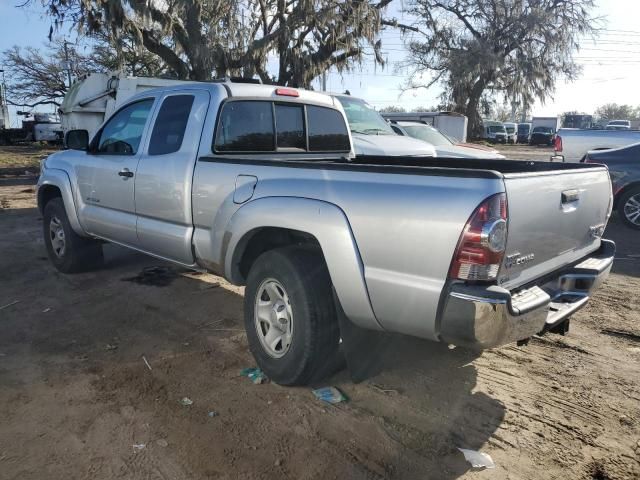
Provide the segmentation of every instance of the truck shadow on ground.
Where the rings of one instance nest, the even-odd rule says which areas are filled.
[[[239,289],[214,287],[180,269],[162,286],[126,280],[142,275],[148,267],[170,267],[164,263],[113,245],[105,245],[105,266],[99,271],[75,275],[61,275],[48,264],[36,211],[17,211],[1,218],[4,254],[0,266],[8,275],[1,279],[2,305],[19,301],[1,312],[0,347],[3,362],[0,371],[0,411],[6,413],[6,439],[0,431],[0,444],[9,445],[9,476],[21,473],[19,460],[28,456],[30,471],[48,471],[48,451],[69,452],[82,443],[83,456],[61,453],[59,474],[48,478],[67,478],[90,466],[95,478],[114,478],[113,465],[127,465],[134,478],[157,472],[177,478],[229,478],[258,475],[262,478],[315,478],[457,478],[470,468],[456,448],[482,449],[506,415],[504,405],[477,389],[476,353],[392,334],[375,353],[380,372],[363,383],[353,384],[344,370],[322,383],[339,386],[351,399],[333,408],[316,401],[308,388],[283,388],[274,384],[254,385],[238,374],[242,368],[254,365],[243,332],[243,300]],[[131,452],[131,443],[151,444],[160,437],[169,441],[170,449],[148,447],[143,457]],[[180,403],[185,397],[194,402],[189,407]],[[52,405],[59,405],[52,416]]]

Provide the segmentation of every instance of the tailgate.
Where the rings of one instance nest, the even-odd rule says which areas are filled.
[[[601,235],[607,220],[611,198],[611,185],[607,168],[598,167],[591,169],[556,171],[522,174],[504,174],[508,206],[508,234],[506,251],[499,275],[499,284],[507,288],[513,288],[524,284],[573,262],[599,248]]]

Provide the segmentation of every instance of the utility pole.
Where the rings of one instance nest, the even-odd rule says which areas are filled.
[[[68,49],[68,43],[65,38],[64,43],[65,65],[65,66],[67,73],[68,86],[71,87],[71,66],[69,58]]]
[[[325,93],[327,89],[326,86],[326,82],[327,78],[326,75],[326,71],[323,71],[321,79],[322,85],[322,91],[325,91]]]

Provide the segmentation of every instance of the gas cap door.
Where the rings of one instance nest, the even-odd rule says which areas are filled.
[[[258,180],[257,177],[250,175],[238,175],[236,179],[234,195],[233,199],[234,203],[239,204],[245,203],[252,198]]]

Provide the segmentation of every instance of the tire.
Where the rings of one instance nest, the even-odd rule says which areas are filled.
[[[55,267],[62,273],[75,273],[96,268],[102,264],[103,260],[102,246],[100,242],[77,235],[70,225],[63,202],[61,198],[54,198],[45,205],[43,220],[43,229],[44,239],[49,258]]]
[[[248,275],[244,301],[244,320],[250,349],[258,365],[272,381],[282,385],[305,385],[318,380],[330,373],[331,365],[335,365],[339,349],[339,330],[329,274],[321,254],[317,250],[301,247],[286,247],[265,252],[254,262]]]
[[[634,187],[622,194],[618,201],[618,205],[617,209],[620,217],[624,224],[629,227],[635,229],[640,230],[640,187]]]

